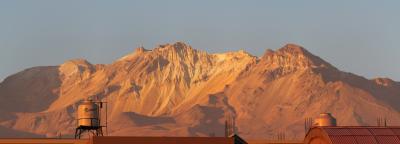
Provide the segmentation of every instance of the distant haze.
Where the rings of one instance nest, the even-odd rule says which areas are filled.
[[[45,0],[25,1],[5,0],[0,2],[0,81],[11,74],[33,66],[58,65],[69,59],[84,58],[93,63],[110,63],[118,58],[131,52],[137,47],[142,45],[146,48],[150,49],[160,44],[182,41],[186,42],[195,48],[212,53],[238,50],[243,49],[257,56],[261,56],[267,48],[276,49],[287,43],[295,43],[301,45],[313,53],[321,57],[344,71],[355,73],[369,78],[378,77],[389,77],[395,80],[400,81],[400,49],[397,44],[400,40],[400,27],[399,10],[400,1],[379,1],[359,0],[349,1],[345,0],[329,1],[308,0],[298,1],[234,1],[228,0],[210,1],[187,1],[183,0],[153,1],[89,1],[69,0],[61,1]]]

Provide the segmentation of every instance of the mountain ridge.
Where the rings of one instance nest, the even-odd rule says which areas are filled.
[[[337,116],[339,124],[358,125],[375,125],[375,118],[384,116],[390,118],[393,124],[400,124],[400,115],[399,94],[400,84],[390,79],[380,78],[370,80],[354,74],[341,71],[319,57],[314,55],[301,46],[294,44],[288,44],[277,50],[267,50],[263,56],[256,57],[244,51],[210,54],[204,51],[197,50],[182,42],[161,45],[151,50],[147,50],[143,47],[136,48],[133,52],[109,64],[93,64],[83,59],[69,60],[59,66],[31,68],[10,76],[0,83],[0,95],[2,107],[6,115],[0,118],[0,126],[15,130],[51,137],[61,133],[69,135],[74,132],[76,110],[80,102],[89,97],[109,102],[110,134],[115,135],[125,135],[129,132],[133,135],[186,136],[207,136],[211,134],[218,136],[224,136],[224,121],[230,117],[236,121],[238,133],[246,138],[262,138],[274,136],[276,132],[285,129],[289,137],[297,137],[303,133],[303,119],[307,117],[313,117],[322,112],[331,112]],[[17,106],[9,102],[22,104]]]

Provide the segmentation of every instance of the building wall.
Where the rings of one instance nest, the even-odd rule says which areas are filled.
[[[102,137],[93,137],[91,144],[133,144],[135,143],[140,144],[234,144],[234,139],[232,138],[220,137],[129,137],[109,136],[106,136]]]
[[[26,139],[22,138],[20,139],[0,139],[0,144],[22,144],[20,143],[27,144],[89,144],[89,140],[87,139],[52,139],[44,138],[30,139]]]
[[[316,137],[318,138],[310,139],[312,140],[308,143],[306,144],[329,144],[326,140],[320,137]]]

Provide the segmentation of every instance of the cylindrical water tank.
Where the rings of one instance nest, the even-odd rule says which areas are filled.
[[[315,126],[334,126],[338,125],[336,123],[336,119],[329,113],[321,113],[318,118],[315,119]]]
[[[78,107],[78,126],[97,127],[100,125],[99,122],[99,107],[96,103],[89,99],[88,100],[84,100]]]

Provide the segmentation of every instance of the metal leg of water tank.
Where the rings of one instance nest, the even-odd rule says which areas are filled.
[[[98,127],[100,128],[96,129],[96,135],[99,136],[103,136],[103,134],[102,127]]]
[[[76,138],[80,139],[81,131],[81,129],[80,128],[76,128],[75,133],[75,139],[78,139]]]

